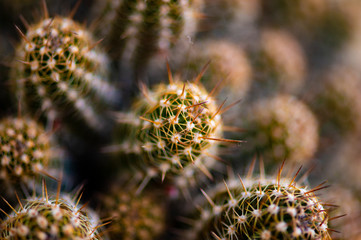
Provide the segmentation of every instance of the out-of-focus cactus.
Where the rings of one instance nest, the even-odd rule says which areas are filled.
[[[300,90],[304,83],[306,75],[307,69],[306,59],[302,48],[298,42],[288,33],[284,31],[271,29],[266,29],[261,32],[259,48],[255,54],[254,65],[255,79],[260,82],[259,87],[261,92],[275,92],[280,91],[290,93],[294,93]]]
[[[41,126],[38,125],[35,121],[25,118],[15,118],[9,117],[0,121],[0,179],[8,185],[13,186],[21,184],[28,184],[31,179],[43,173],[48,171],[49,162],[55,157],[51,150],[50,141],[50,137]]]
[[[7,218],[1,222],[0,239],[32,239],[37,240],[56,239],[63,240],[68,239],[79,240],[84,239],[95,240],[102,239],[99,232],[99,220],[95,213],[85,208],[85,205],[81,206],[78,201],[74,202],[69,196],[57,194],[56,196],[49,196],[45,186],[45,195],[39,197],[27,198],[25,204],[22,204],[19,200],[19,208],[13,208],[13,213],[7,215]]]
[[[67,127],[78,132],[83,128],[89,135],[89,130],[100,131],[106,128],[104,106],[115,99],[116,93],[107,80],[108,61],[106,55],[98,49],[97,44],[93,39],[90,33],[82,26],[68,18],[56,17],[52,19],[48,18],[28,27],[26,35],[22,34],[22,41],[16,52],[16,61],[13,66],[11,79],[16,87],[16,91],[27,111],[36,116],[40,114],[43,119],[52,122],[56,120]]]
[[[202,79],[202,81],[206,87],[212,87],[221,81],[222,89],[221,97],[234,97],[238,99],[244,98],[251,84],[252,74],[252,68],[245,53],[241,47],[231,42],[223,40],[219,40],[217,41],[205,41],[196,43],[192,50],[190,58],[187,61],[187,74],[194,74],[200,71],[206,62],[210,61],[209,66]]]
[[[112,217],[112,222],[110,228],[110,237],[115,239],[118,238],[126,240],[135,240],[139,239],[148,240],[157,239],[158,236],[164,232],[166,224],[166,218],[167,214],[166,209],[166,200],[160,193],[162,192],[159,189],[155,191],[153,190],[148,191],[146,190],[139,194],[136,194],[137,187],[132,186],[123,186],[114,185],[110,192],[106,195],[101,196],[100,199],[102,206],[101,217]]]
[[[316,196],[314,192],[318,190],[320,186],[313,189],[309,189],[304,186],[300,186],[292,180],[280,178],[280,173],[277,178],[258,178],[249,176],[244,179],[231,179],[224,183],[216,186],[207,193],[203,192],[208,202],[204,202],[199,208],[199,213],[195,215],[194,223],[188,232],[187,239],[193,240],[208,239],[260,239],[265,240],[288,239],[331,240],[328,230],[328,216],[327,211]]]
[[[322,124],[323,135],[331,135],[335,133],[344,135],[355,134],[360,133],[361,129],[361,92],[358,90],[361,89],[361,77],[359,73],[351,68],[341,66],[337,66],[332,69],[328,70],[324,77],[324,83],[318,88],[314,89],[309,101],[317,116]]]
[[[175,182],[178,186],[185,187],[194,181],[196,177],[204,174],[210,177],[210,169],[215,163],[219,142],[238,142],[240,141],[222,139],[222,121],[220,115],[223,111],[216,104],[211,93],[207,92],[199,82],[199,77],[193,82],[182,82],[178,80],[173,81],[170,76],[170,84],[158,84],[151,90],[143,88],[143,94],[133,106],[129,113],[119,114],[119,128],[123,131],[116,136],[120,144],[116,147],[124,154],[134,154],[129,160],[131,165],[137,165],[146,173],[147,179],[159,177],[163,179],[167,176],[171,179],[176,178]]]
[[[296,0],[291,2],[286,0],[274,0],[276,1],[261,0],[262,17],[266,25],[270,23],[278,25],[291,25],[297,27],[306,27],[302,25],[308,26],[315,21],[319,20],[320,15],[324,14],[327,8],[327,0]]]
[[[338,232],[331,234],[335,239],[346,240],[346,239],[353,240],[359,240],[360,238],[361,230],[358,228],[361,224],[361,204],[360,199],[358,199],[357,193],[349,188],[339,185],[332,185],[330,190],[324,194],[323,198],[329,203],[339,207],[331,213],[338,219],[329,223],[329,227],[332,229],[336,229]]]
[[[331,168],[327,168],[328,175],[330,175],[333,179],[337,179],[337,183],[342,183],[342,185],[346,186],[351,189],[356,193],[361,193],[361,179],[360,175],[361,167],[361,152],[360,148],[361,140],[360,135],[356,136],[351,136],[346,138],[342,138],[342,141],[337,145],[338,147],[335,152],[332,152],[332,156],[329,158],[333,167]],[[361,198],[361,196],[357,197]]]
[[[245,126],[246,131],[244,137],[247,141],[246,147],[245,151],[253,155],[257,153],[273,162],[281,162],[285,159],[291,162],[305,163],[312,158],[318,146],[319,135],[318,134],[318,123],[316,118],[310,110],[304,103],[289,95],[279,95],[270,99],[264,99],[257,102],[249,110]]]
[[[253,29],[256,25],[260,12],[260,0],[247,0],[243,1],[235,0],[213,0],[211,1],[204,1],[204,6],[202,11],[205,17],[201,19],[199,29],[203,38],[205,36],[213,38],[219,38],[219,36],[226,37],[236,42],[241,42],[246,44],[251,43],[255,32]]]
[[[121,59],[125,65],[131,63],[133,69],[136,75],[144,71],[151,58],[157,53],[166,52],[181,41],[187,41],[195,33],[197,26],[197,16],[202,4],[202,0],[153,0],[149,1],[139,0],[110,0],[106,1],[100,1],[96,8],[102,10],[100,19],[104,19],[100,26],[100,35],[106,36],[105,41],[110,51],[110,55],[117,60]]]

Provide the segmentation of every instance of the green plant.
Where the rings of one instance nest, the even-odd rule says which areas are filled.
[[[8,185],[12,186],[22,184],[27,184],[32,178],[40,175],[48,170],[49,163],[54,156],[51,151],[50,141],[50,137],[41,126],[33,120],[26,118],[20,118],[8,117],[0,121],[0,179]]]
[[[116,147],[122,154],[134,154],[129,158],[131,166],[138,166],[145,174],[145,182],[152,178],[160,178],[164,180],[166,176],[175,179],[175,184],[184,189],[199,176],[206,175],[211,178],[209,170],[215,163],[219,142],[238,142],[240,141],[222,139],[222,121],[220,116],[222,112],[221,107],[217,107],[212,95],[214,91],[208,93],[199,82],[201,75],[193,82],[183,82],[173,79],[170,74],[170,84],[158,84],[152,90],[146,89],[143,85],[142,94],[127,113],[120,113],[118,117],[120,132],[116,135],[118,145]]]
[[[38,240],[53,239],[66,240],[64,239],[80,240],[84,239],[91,240],[95,240],[102,239],[98,229],[101,225],[97,225],[99,221],[96,215],[84,207],[87,205],[79,206],[80,197],[76,202],[66,195],[60,195],[60,191],[54,196],[48,195],[46,186],[44,184],[42,197],[30,197],[26,199],[26,203],[22,204],[19,199],[19,207],[16,209],[12,207],[14,213],[6,214],[7,218],[1,223],[0,234],[0,239],[31,239]]]
[[[310,190],[304,186],[300,186],[293,180],[281,178],[281,170],[276,178],[255,177],[251,175],[244,179],[230,179],[223,184],[215,186],[209,193],[203,192],[208,202],[201,205],[199,213],[195,219],[191,230],[188,231],[187,239],[260,239],[264,240],[297,239],[316,239],[320,240],[331,239],[328,230],[328,216],[327,211],[320,201],[315,195],[315,191],[320,190],[322,185]]]
[[[187,41],[187,37],[192,36],[196,30],[197,20],[197,12],[199,9],[202,1],[198,0],[186,0],[182,1],[174,0],[152,0],[148,1],[138,0],[109,0],[107,1],[101,1],[97,8],[101,9],[100,18],[105,20],[110,27],[110,29],[101,24],[100,29],[101,35],[106,36],[106,43],[111,50],[110,55],[116,60],[123,59],[125,64],[130,60],[135,73],[139,75],[139,71],[143,71],[152,57],[159,52],[166,52],[171,48],[181,41]]]
[[[90,33],[83,27],[69,18],[61,17],[50,18],[46,17],[36,24],[29,26],[26,35],[20,32],[22,39],[20,46],[16,49],[16,61],[13,66],[11,79],[15,86],[21,102],[29,113],[36,116],[40,114],[43,120],[51,124],[56,120],[67,127],[78,132],[82,129],[100,131],[106,128],[104,109],[105,103],[113,101],[116,93],[107,80],[108,70],[108,61],[106,56],[97,46]]]

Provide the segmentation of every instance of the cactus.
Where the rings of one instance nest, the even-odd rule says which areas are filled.
[[[261,34],[259,50],[255,54],[255,78],[260,82],[259,91],[269,91],[271,90],[275,92],[280,91],[288,93],[294,93],[300,90],[304,83],[307,70],[306,59],[302,48],[296,39],[295,39],[288,33],[284,31],[271,29],[264,29]]]
[[[247,44],[253,41],[254,34],[253,30],[256,25],[260,16],[260,0],[245,1],[233,0],[213,0],[211,1],[204,1],[204,5],[202,12],[206,17],[201,19],[199,25],[199,29],[202,30],[206,29],[208,31],[201,31],[203,40],[205,36],[209,39],[230,39],[237,43]]]
[[[361,93],[357,90],[361,88],[360,80],[361,78],[358,72],[350,68],[343,66],[337,66],[327,71],[324,77],[324,83],[322,87],[315,89],[313,95],[310,99],[311,105],[320,121],[324,123],[322,126],[322,133],[326,135],[335,134],[338,138],[340,134],[344,136],[357,133],[360,133],[361,127]]]
[[[357,198],[357,192],[352,191],[348,186],[336,185],[333,184],[331,189],[325,193],[323,198],[327,200],[327,202],[334,205],[339,206],[333,213],[336,217],[332,217],[337,220],[330,222],[329,227],[333,229],[337,229],[341,234],[336,233],[331,236],[335,235],[335,239],[344,240],[348,239],[351,240],[358,240],[361,232],[359,228],[361,221],[361,204],[360,199]]]
[[[206,87],[211,86],[215,86],[219,81],[223,80],[222,82],[223,86],[221,96],[235,96],[239,99],[244,97],[249,89],[251,84],[252,74],[252,68],[246,54],[243,49],[229,41],[221,40],[205,41],[196,43],[191,53],[191,57],[187,62],[187,75],[189,70],[193,70],[198,73],[203,64],[210,60],[209,66],[202,79],[202,81]]]
[[[214,187],[208,194],[203,191],[207,201],[199,207],[200,211],[196,215],[194,227],[188,231],[187,239],[193,240],[204,239],[260,239],[264,240],[289,239],[308,239],[331,240],[328,230],[328,216],[327,211],[314,192],[323,187],[319,186],[310,190],[304,186],[300,186],[292,180],[281,178],[281,171],[280,169],[277,179],[249,176],[245,179],[230,179],[222,184]]]
[[[319,20],[319,17],[324,14],[327,9],[327,1],[323,0],[296,0],[292,2],[292,3],[286,0],[274,0],[276,1],[261,0],[262,19],[266,25],[270,23],[278,25],[283,25],[297,27],[304,27],[303,25],[310,27],[312,27],[313,22]]]
[[[86,205],[81,206],[79,205],[80,197],[76,203],[66,195],[61,195],[59,191],[55,197],[49,196],[45,185],[44,184],[43,196],[39,197],[27,198],[25,204],[22,204],[19,200],[19,206],[17,210],[12,207],[14,213],[7,214],[7,218],[0,225],[0,239],[32,239],[36,240],[55,239],[63,240],[68,239],[79,240],[83,239],[92,240],[97,240],[101,238],[98,228],[101,226],[97,225],[99,221],[96,215],[91,211],[85,208]]]
[[[144,70],[151,57],[160,52],[166,52],[180,41],[184,41],[195,32],[197,20],[196,16],[201,4],[201,0],[153,0],[149,1],[137,0],[110,0],[101,2],[104,6],[103,11],[100,15],[110,19],[106,22],[109,24],[101,24],[102,32],[101,34],[108,39],[107,44],[111,50],[110,55],[115,59],[122,59],[124,63],[131,61],[135,73],[138,74]],[[104,28],[103,25],[109,25],[111,29]],[[101,6],[96,7],[101,9]]]
[[[318,123],[316,118],[304,103],[289,95],[279,95],[270,99],[266,99],[258,101],[250,110],[246,122],[244,138],[248,140],[248,147],[246,150],[252,155],[256,152],[273,162],[280,162],[286,159],[291,162],[305,163],[311,159],[318,146]]]
[[[78,132],[82,129],[93,130],[94,132],[106,129],[106,123],[104,115],[104,103],[114,101],[116,92],[107,81],[107,57],[97,47],[90,33],[83,27],[69,18],[57,17],[52,19],[47,18],[29,27],[25,36],[20,32],[23,39],[16,51],[17,60],[12,69],[12,80],[15,84],[17,94],[29,113],[38,116],[40,113],[42,118],[50,123],[57,119],[68,128]]]
[[[109,232],[110,237],[114,239],[135,240],[139,239],[148,240],[156,239],[164,231],[166,222],[166,207],[165,202],[158,190],[144,191],[141,194],[137,195],[135,186],[114,185],[110,192],[106,195],[100,197],[100,202],[102,203],[103,209],[102,213],[104,217],[113,217],[110,234]]]
[[[361,151],[359,147],[361,143],[360,135],[354,135],[343,139],[337,144],[337,148],[330,152],[327,156],[328,163],[324,164],[325,167],[332,163],[333,168],[327,168],[327,174],[333,178],[331,179],[337,179],[337,183],[339,183],[353,190],[358,196],[360,199],[361,185],[361,179],[360,175],[361,167],[360,163],[361,155]]]
[[[119,120],[121,132],[115,137],[120,144],[116,147],[124,154],[135,154],[130,158],[132,167],[137,165],[146,175],[146,179],[161,177],[163,181],[166,175],[176,179],[176,185],[186,186],[193,181],[196,176],[200,176],[199,171],[210,177],[209,169],[215,164],[219,141],[232,142],[240,141],[222,139],[222,121],[220,115],[221,109],[217,107],[211,93],[207,92],[199,82],[200,75],[194,82],[182,82],[170,76],[170,84],[159,84],[150,90],[143,88],[143,94],[132,107],[132,111],[126,114],[119,114]]]
[[[0,142],[1,146],[0,151],[0,179],[8,185],[13,186],[21,184],[26,184],[35,177],[49,170],[48,168],[50,161],[54,159],[55,156],[51,150],[49,135],[45,131],[45,130],[34,121],[27,118],[17,118],[9,117],[0,121]]]

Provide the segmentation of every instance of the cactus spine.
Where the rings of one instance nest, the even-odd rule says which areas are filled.
[[[98,49],[89,32],[83,27],[69,18],[56,17],[52,19],[47,18],[29,27],[26,34],[22,34],[23,40],[17,49],[16,54],[17,61],[12,70],[12,79],[15,83],[17,92],[26,108],[31,114],[36,115],[40,113],[44,120],[51,121],[58,120],[69,128],[77,130],[86,128],[93,130],[103,130],[105,127],[103,103],[112,101],[116,94],[107,81],[107,57]]]
[[[204,192],[208,202],[204,204],[200,208],[200,212],[192,229],[186,239],[194,240],[203,239],[260,239],[265,240],[288,239],[330,240],[331,239],[327,229],[328,223],[328,214],[319,200],[313,192],[319,188],[308,190],[307,187],[299,186],[292,180],[280,179],[280,173],[277,179],[267,178],[256,178],[250,177],[244,180],[240,179],[231,179],[223,184],[217,186],[208,194]]]

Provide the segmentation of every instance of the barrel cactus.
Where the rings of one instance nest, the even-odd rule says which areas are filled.
[[[192,82],[183,82],[171,79],[170,84],[159,84],[151,90],[143,88],[143,94],[134,104],[130,113],[119,113],[119,127],[122,131],[117,134],[117,149],[124,154],[134,154],[129,160],[132,166],[138,166],[146,175],[148,180],[152,178],[160,178],[164,180],[166,176],[176,179],[176,184],[182,186],[194,181],[195,176],[210,175],[209,168],[214,166],[219,142],[237,142],[239,141],[222,139],[222,121],[220,115],[222,111],[216,104],[211,94],[206,91],[198,81]]]
[[[280,162],[286,159],[291,162],[305,163],[312,158],[318,146],[319,135],[318,130],[318,122],[316,118],[309,108],[301,101],[290,95],[279,95],[269,99],[264,99],[257,102],[250,109],[247,115],[244,138],[248,140],[246,152],[253,156],[256,152],[270,161],[266,161],[267,164],[271,163]]]
[[[101,216],[106,217],[112,217],[112,221],[109,234],[111,238],[118,238],[127,240],[136,239],[150,240],[155,239],[165,230],[166,220],[166,205],[164,200],[164,196],[161,195],[159,189],[155,191],[153,189],[149,191],[144,191],[140,194],[136,194],[137,187],[134,184],[130,185],[119,184],[121,185],[114,185],[109,193],[100,197],[100,201],[102,204]]]
[[[45,196],[32,198],[27,198],[25,204],[23,204],[19,201],[20,206],[16,209],[13,208],[13,213],[7,215],[7,217],[0,225],[0,239],[32,239],[36,240],[55,239],[63,240],[68,239],[80,240],[85,239],[95,240],[102,239],[99,230],[100,225],[97,216],[91,211],[86,209],[85,205],[81,206],[76,202],[66,195],[49,196],[45,188]]]
[[[26,184],[35,177],[38,176],[44,172],[50,174],[48,167],[51,159],[55,159],[54,151],[51,151],[50,135],[40,126],[35,121],[28,118],[23,118],[9,117],[0,121],[0,179],[8,185],[10,186],[14,186],[18,184]]]
[[[198,214],[195,214],[195,223],[188,232],[187,239],[193,240],[197,239],[260,239],[264,240],[289,239],[324,239],[331,240],[328,230],[328,212],[314,193],[319,187],[309,190],[306,186],[301,186],[293,181],[278,177],[276,178],[249,177],[244,179],[231,179],[215,187],[207,193],[203,192],[208,202],[204,201]]]
[[[12,80],[21,102],[29,113],[36,116],[40,115],[43,120],[51,123],[56,120],[68,128],[78,131],[82,129],[94,130],[94,132],[104,130],[106,126],[104,115],[104,106],[115,99],[116,93],[107,80],[108,62],[106,55],[99,48],[90,33],[81,25],[68,18],[62,17],[56,17],[52,19],[46,18],[35,24],[28,27],[26,35],[20,32],[23,40],[16,50],[16,61],[12,69]]]

